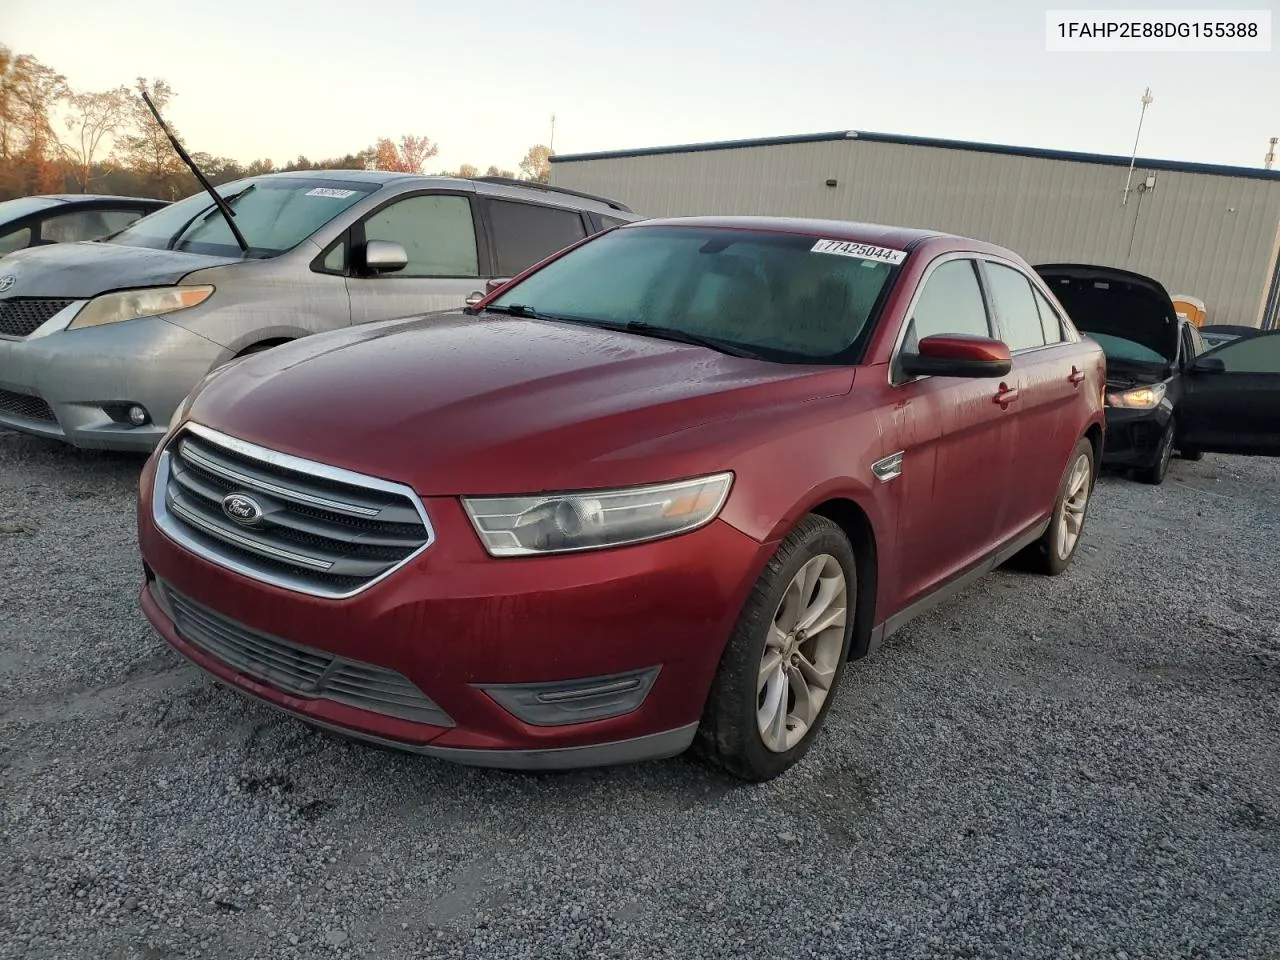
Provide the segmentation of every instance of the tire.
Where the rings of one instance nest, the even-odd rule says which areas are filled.
[[[710,690],[695,743],[696,752],[740,779],[758,783],[774,778],[803,759],[825,720],[847,663],[857,605],[856,563],[852,546],[843,531],[827,518],[808,514],[784,540],[756,582],[724,652]],[[844,621],[807,638],[786,628],[794,622],[806,573],[817,577],[800,612],[820,610],[824,592],[830,594],[819,622],[837,615],[842,577]],[[816,711],[803,709],[797,695],[804,686],[806,704],[821,699]],[[808,713],[808,724],[801,729],[800,720]],[[766,653],[777,666],[766,666]]]
[[[1093,444],[1085,437],[1077,442],[1068,460],[1055,501],[1049,527],[1041,538],[1032,547],[1027,556],[1034,571],[1053,576],[1061,574],[1068,568],[1083,537],[1088,508],[1096,474]],[[1080,491],[1075,488],[1080,476],[1082,458],[1086,466],[1083,481],[1083,501],[1077,501],[1079,522],[1074,536],[1064,554],[1059,541],[1060,530],[1067,521],[1068,512],[1076,514],[1075,510],[1069,509],[1069,501],[1074,501]]]
[[[1161,439],[1160,445],[1155,462],[1150,466],[1135,471],[1133,476],[1141,482],[1152,485],[1160,485],[1164,482],[1173,453],[1176,433],[1176,425],[1172,416]]]

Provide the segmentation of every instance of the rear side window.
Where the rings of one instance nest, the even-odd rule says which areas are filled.
[[[364,224],[365,240],[388,240],[400,244],[406,251],[408,263],[404,269],[387,275],[388,280],[403,277],[475,277],[479,275],[475,231],[470,201],[466,197],[455,195],[418,195],[394,202],[372,214]]]
[[[496,255],[496,268],[499,276],[510,277],[586,236],[586,230],[579,212],[537,204],[490,199],[488,206]]]
[[[1016,270],[999,264],[988,262],[985,267],[995,308],[1000,320],[1004,339],[1011,351],[1023,350],[1041,346],[1046,343],[1040,315],[1029,280]]]
[[[30,227],[24,227],[0,235],[0,256],[25,248],[29,245],[32,231]]]
[[[609,229],[613,227],[619,226],[628,221],[626,221],[602,215],[599,218],[602,225],[602,229]]]
[[[929,274],[912,314],[912,334],[908,349],[914,349],[914,343],[928,336],[946,334],[967,334],[985,337],[991,336],[988,318],[973,260],[958,259],[944,262]]]
[[[1033,287],[1033,292],[1039,311],[1044,341],[1047,345],[1063,342],[1063,334],[1060,316],[1045,297],[1038,290]]]

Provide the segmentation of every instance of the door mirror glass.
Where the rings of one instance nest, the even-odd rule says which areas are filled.
[[[971,378],[1001,377],[1009,373],[1012,365],[1009,347],[1004,342],[987,337],[963,334],[940,334],[925,337],[918,342],[915,352],[901,355],[901,369],[907,376],[941,376]]]
[[[366,268],[372,272],[379,273],[392,272],[403,269],[408,263],[408,257],[404,247],[400,243],[386,240],[370,240],[366,242],[364,259]]]

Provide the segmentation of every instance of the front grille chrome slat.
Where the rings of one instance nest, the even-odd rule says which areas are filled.
[[[75,301],[68,299],[18,297],[0,300],[0,336],[17,339],[23,339],[31,335],[52,317]]]
[[[348,659],[250,629],[199,604],[162,583],[155,586],[173,614],[178,632],[187,642],[235,670],[295,696],[328,700],[382,715],[440,727],[453,727],[454,721],[404,675],[390,669]]]
[[[407,486],[304,460],[241,441],[191,423],[161,453],[152,508],[159,529],[191,551],[240,574],[295,591],[328,598],[350,597],[397,570],[432,544],[433,532],[419,497]],[[233,495],[253,501],[253,516],[236,518],[224,508],[224,500]]]

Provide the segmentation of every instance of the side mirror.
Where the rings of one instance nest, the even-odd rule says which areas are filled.
[[[377,240],[368,240],[364,248],[364,265],[367,270],[374,273],[382,273],[393,272],[403,269],[408,263],[407,253],[402,245],[393,241]]]
[[[1201,356],[1190,366],[1190,372],[1197,374],[1220,374],[1226,372],[1226,367],[1224,361],[1216,357]]]
[[[469,307],[473,307],[486,297],[494,293],[511,280],[509,278],[492,278],[487,281],[484,292],[475,291],[468,295],[465,300],[465,304]]]
[[[973,378],[992,378],[1005,376],[1010,372],[1012,364],[1008,346],[1000,340],[964,334],[942,334],[925,337],[918,342],[916,353],[902,353],[899,358],[901,371],[908,376],[939,376]]]

